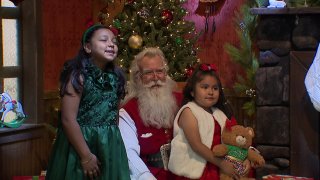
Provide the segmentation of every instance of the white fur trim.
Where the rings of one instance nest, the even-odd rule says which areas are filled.
[[[189,102],[180,109],[174,121],[174,137],[171,143],[171,150],[169,162],[168,167],[170,171],[177,175],[187,177],[193,179],[200,178],[206,165],[206,160],[193,151],[184,134],[183,130],[179,127],[177,122],[179,118],[182,111],[186,108],[190,108],[193,114],[196,118],[198,122],[199,131],[201,140],[203,144],[210,148],[213,140],[214,126],[213,115],[223,129],[224,125],[227,118],[224,113],[220,110],[216,108],[212,108],[213,114],[210,114],[193,102]]]

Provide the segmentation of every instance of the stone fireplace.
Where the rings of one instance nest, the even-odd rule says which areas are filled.
[[[312,106],[304,85],[304,77],[313,59],[315,52],[320,41],[320,8],[284,8],[280,9],[254,8],[250,11],[259,16],[258,28],[256,32],[257,40],[257,44],[260,52],[259,59],[259,68],[256,75],[257,97],[256,129],[257,135],[255,141],[257,148],[266,159],[266,166],[257,170],[257,179],[261,179],[262,176],[269,174],[283,174],[308,177],[319,178],[319,113]]]

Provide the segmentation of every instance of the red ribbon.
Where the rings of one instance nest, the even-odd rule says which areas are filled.
[[[217,68],[215,64],[201,64],[200,67],[201,70],[204,71],[213,71],[217,72]]]
[[[228,119],[227,118],[225,128],[230,131],[231,131],[231,127],[235,125],[237,125],[237,123],[236,119],[232,116],[230,120]]]
[[[110,27],[109,30],[112,31],[115,36],[117,36],[119,34],[119,30],[118,29],[114,27]]]

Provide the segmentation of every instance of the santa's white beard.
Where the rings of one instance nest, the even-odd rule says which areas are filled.
[[[166,83],[160,81],[152,82],[147,85],[143,85],[140,90],[137,91],[137,95],[140,115],[144,124],[147,126],[150,126],[158,128],[171,128],[173,123],[174,117],[178,107],[177,106],[175,97],[172,93],[173,87],[173,82],[170,78]],[[155,84],[161,85],[160,87],[152,88]]]

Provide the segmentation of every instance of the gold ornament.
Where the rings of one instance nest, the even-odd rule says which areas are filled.
[[[141,47],[143,42],[142,37],[139,35],[131,35],[129,39],[128,38],[128,43],[129,47],[133,49],[137,49]]]

